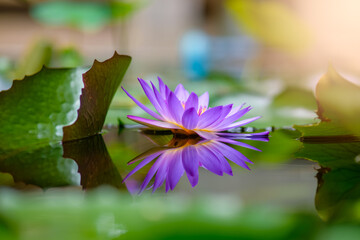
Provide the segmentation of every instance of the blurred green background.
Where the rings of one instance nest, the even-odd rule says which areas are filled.
[[[234,165],[234,176],[216,176],[204,170],[200,172],[199,186],[192,189],[184,176],[174,191],[165,195],[163,187],[154,194],[130,195],[132,187],[141,181],[149,168],[143,169],[133,176],[132,182],[122,183],[122,179],[133,169],[127,162],[165,139],[152,139],[133,129],[118,132],[119,119],[127,127],[132,123],[126,118],[127,114],[147,117],[121,89],[117,90],[106,117],[104,135],[67,144],[31,142],[31,147],[18,149],[10,154],[0,151],[0,239],[288,239],[356,239],[360,236],[359,139],[359,62],[360,18],[358,12],[360,3],[355,0],[320,0],[316,1],[280,0],[106,0],[53,1],[39,0],[0,0],[0,93],[10,88],[13,80],[20,80],[39,71],[44,65],[53,68],[81,68],[83,72],[90,67],[95,59],[102,61],[111,57],[115,51],[132,56],[132,62],[121,84],[136,98],[151,106],[135,78],[139,77],[155,81],[159,75],[172,90],[179,83],[198,94],[208,91],[210,95],[210,106],[230,104],[239,105],[245,102],[253,107],[247,117],[262,115],[261,119],[240,130],[271,129],[270,142],[246,142],[260,149],[261,153],[239,147],[234,147],[254,162],[250,173]],[[1,147],[26,142],[34,133],[25,136],[9,136],[8,140],[0,139]],[[23,112],[9,117],[19,119],[21,128],[39,116],[28,116]],[[34,101],[46,111],[57,102],[41,102],[41,98],[34,96]],[[48,81],[54,83],[57,78],[52,77],[26,89],[39,88]],[[0,120],[10,116],[1,111]],[[0,102],[0,106],[4,109],[11,105]],[[76,70],[61,69],[58,73]],[[64,84],[65,93],[71,88]]]

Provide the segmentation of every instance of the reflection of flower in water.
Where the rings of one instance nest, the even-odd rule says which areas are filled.
[[[124,181],[140,169],[155,159],[157,159],[148,172],[143,182],[140,187],[140,193],[145,189],[155,175],[154,181],[151,186],[154,192],[158,188],[165,182],[165,187],[166,191],[173,190],[183,174],[186,173],[192,187],[197,186],[199,175],[198,168],[202,167],[216,174],[221,176],[225,173],[229,175],[233,175],[231,167],[227,159],[246,169],[250,170],[246,163],[253,163],[241,153],[227,144],[232,144],[259,151],[260,150],[248,144],[235,140],[249,140],[268,141],[268,132],[262,133],[249,134],[219,133],[218,137],[214,139],[204,139],[191,137],[183,138],[174,138],[165,146],[151,149],[131,160],[128,164],[132,164],[138,161],[142,160],[124,179]]]
[[[159,77],[159,91],[152,82],[150,87],[143,79],[138,79],[146,95],[157,111],[158,113],[150,109],[136,99],[123,88],[127,95],[139,106],[156,120],[143,118],[136,116],[128,115],[127,117],[132,120],[153,129],[169,129],[175,133],[188,134],[197,134],[203,138],[214,138],[214,133],[234,128],[245,125],[256,120],[261,117],[255,117],[235,122],[251,110],[251,106],[242,108],[243,106],[235,107],[231,104],[223,106],[218,106],[211,108],[208,106],[209,102],[209,96],[207,92],[199,97],[193,92],[190,94],[180,83],[176,88],[174,92],[169,89],[167,85],[164,84]]]

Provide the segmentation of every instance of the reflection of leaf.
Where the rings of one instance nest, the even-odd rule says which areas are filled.
[[[44,188],[49,187],[72,185],[77,185],[79,177],[77,171],[77,166],[74,160],[62,158],[62,147],[60,143],[49,145],[27,151],[20,152],[10,156],[7,158],[0,161],[0,171],[10,173],[16,182],[22,182],[39,186]]]
[[[227,6],[234,15],[236,19],[239,23],[243,30],[250,34],[258,40],[269,46],[276,47],[290,52],[294,52],[305,49],[308,45],[309,41],[309,35],[308,31],[302,22],[297,18],[295,13],[293,13],[281,3],[274,1],[262,1],[244,0],[240,1],[236,0],[227,0]]]
[[[349,130],[356,134],[360,134],[360,125],[359,121],[360,117],[360,86],[353,84],[342,77],[330,66],[327,73],[320,79],[316,87],[316,96],[318,103],[318,116],[324,121],[331,121],[331,123],[340,128]]]
[[[360,196],[360,167],[359,163],[360,155],[360,142],[355,142],[345,138],[344,137],[343,142],[339,143],[334,142],[334,140],[339,140],[339,137],[324,136],[315,138],[311,137],[305,138],[306,142],[303,142],[303,148],[295,154],[300,158],[304,158],[318,162],[321,167],[317,176],[318,180],[318,186],[315,199],[315,204],[319,214],[324,220],[340,220],[341,216],[346,216],[348,219],[354,212],[354,208],[353,204],[359,200]]]
[[[64,127],[64,141],[69,140],[82,138],[98,134],[102,129],[109,106],[116,91],[123,78],[124,75],[131,61],[131,57],[122,55],[115,54],[112,58],[101,63],[97,61],[95,61],[91,69],[83,75],[85,87],[82,91],[80,102],[81,106],[78,112],[78,117],[75,123],[70,126]]]
[[[319,182],[315,199],[315,205],[319,214],[324,220],[328,220],[332,219],[338,221],[345,219],[348,221],[357,216],[358,212],[354,211],[354,203],[356,204],[360,198],[360,166],[349,168],[344,168],[332,170],[321,174],[322,168],[318,175],[318,180]]]
[[[64,149],[64,157],[73,159],[77,162],[79,170],[81,177],[81,184],[84,189],[94,188],[98,186],[106,184],[119,188],[125,187],[122,183],[122,179],[117,169],[113,163],[106,148],[105,144],[101,135],[96,135],[91,137],[74,141],[65,142],[63,145]]]

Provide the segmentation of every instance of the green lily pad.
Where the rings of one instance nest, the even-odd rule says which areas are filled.
[[[0,160],[6,157],[5,152],[9,153],[14,150],[21,151],[30,146],[39,147],[38,144],[61,141],[63,134],[62,128],[74,122],[77,116],[77,110],[80,106],[79,100],[83,84],[81,76],[83,69],[49,69],[44,67],[41,71],[34,75],[25,77],[23,81],[14,81],[12,88],[6,91],[0,92],[0,139],[3,139],[0,148]]]
[[[64,140],[71,140],[85,137],[97,134],[101,131],[106,115],[109,106],[113,96],[121,81],[131,60],[129,56],[115,54],[112,58],[102,63],[96,61],[91,69],[83,75],[84,81],[83,83],[81,75],[84,71],[83,69],[52,69],[44,68],[38,73],[34,75],[25,77],[23,81],[14,81],[13,87],[6,91],[0,92],[0,126],[0,139],[7,139],[1,144],[0,148],[1,158],[4,158],[4,153],[13,150],[24,150],[26,147],[45,143],[61,141],[63,137],[63,126],[69,126],[64,129]],[[82,88],[85,82],[85,89]],[[79,108],[79,116],[77,111]]]

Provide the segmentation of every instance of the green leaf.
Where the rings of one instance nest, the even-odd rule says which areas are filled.
[[[29,146],[59,141],[63,138],[63,126],[69,126],[64,129],[64,140],[76,139],[94,135],[101,132],[108,108],[113,96],[121,81],[131,60],[130,56],[124,56],[115,54],[112,58],[102,63],[95,61],[93,66],[88,72],[84,74],[84,83],[81,78],[82,69],[53,69],[43,68],[40,72],[21,81],[15,81],[11,89],[0,93],[0,139],[7,139],[0,146],[1,159],[5,157],[4,153],[13,150],[21,151],[25,148]],[[85,87],[80,98],[81,90],[85,82]],[[79,115],[76,113],[81,104]]]
[[[27,147],[52,142],[61,141],[63,134],[62,128],[74,122],[77,116],[77,110],[80,106],[79,100],[83,83],[81,77],[83,70],[79,69],[52,69],[44,68],[35,75],[25,77],[23,81],[14,81],[12,88],[6,91],[0,92],[0,139],[6,140],[1,142],[0,149],[0,160],[5,157],[5,152],[16,150],[20,151]]]
[[[115,53],[112,58],[101,63],[95,60],[95,61],[91,69],[83,75],[84,83],[86,87],[82,90],[80,101],[81,106],[78,112],[78,117],[75,123],[70,126],[64,127],[64,134],[63,141],[83,138],[97,134],[101,132],[106,116],[108,110],[113,97],[120,84],[127,69],[131,61],[131,57],[122,55]]]

